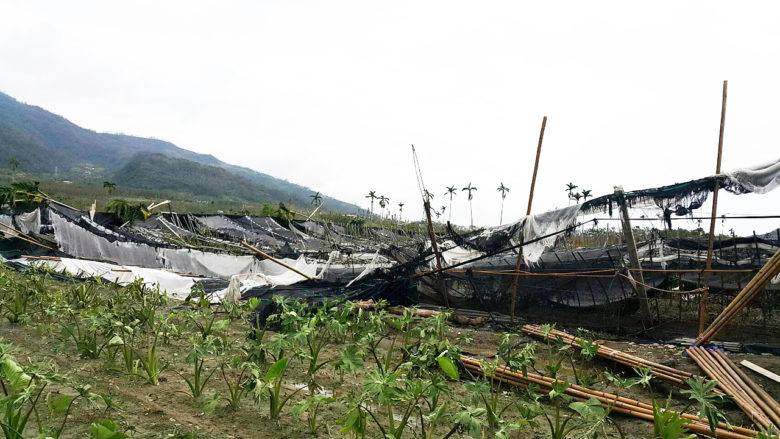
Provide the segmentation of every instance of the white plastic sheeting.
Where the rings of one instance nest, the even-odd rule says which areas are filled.
[[[760,194],[768,193],[780,186],[780,159],[762,164],[753,167],[737,169],[724,173],[731,179],[738,183],[747,191]]]
[[[102,262],[68,258],[61,258],[57,261],[53,260],[33,260],[22,258],[15,261],[26,265],[30,264],[43,265],[56,272],[79,277],[98,277],[124,286],[142,278],[144,284],[152,288],[159,288],[170,296],[179,299],[185,299],[190,293],[195,281],[192,277],[178,275],[164,270],[112,264]]]
[[[26,234],[33,233],[39,233],[41,225],[41,213],[39,208],[36,208],[34,211],[22,214],[17,215],[15,219],[21,231]]]
[[[283,285],[291,285],[306,280],[306,278],[270,260],[261,260],[257,272],[232,275],[228,288],[214,293],[218,297],[224,297],[224,300],[236,301],[241,298],[241,293],[253,287],[271,287]],[[327,266],[317,275],[317,263],[307,263],[303,255],[296,260],[286,258],[280,261],[313,278],[320,277],[326,270]]]

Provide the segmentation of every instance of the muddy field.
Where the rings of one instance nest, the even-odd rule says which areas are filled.
[[[375,362],[367,356],[362,366],[346,373],[333,367],[342,357],[342,343],[325,343],[319,361],[325,364],[316,374],[323,394],[334,397],[333,401],[319,408],[317,419],[320,426],[316,434],[309,433],[306,410],[297,415],[293,407],[308,396],[308,389],[303,389],[307,380],[307,360],[302,356],[292,357],[282,383],[281,395],[294,394],[276,422],[270,419],[268,401],[253,401],[251,390],[238,401],[239,407],[230,408],[226,398],[229,393],[227,383],[238,382],[237,369],[226,366],[213,374],[200,398],[191,397],[184,377],[192,379],[193,365],[186,362],[193,341],[200,337],[192,320],[183,314],[201,312],[169,301],[158,312],[162,314],[174,314],[181,327],[160,342],[157,353],[163,367],[157,386],[121,368],[121,359],[111,361],[107,356],[91,359],[80,356],[72,340],[62,333],[61,314],[42,312],[27,323],[11,323],[5,318],[0,325],[1,342],[13,345],[13,355],[23,367],[31,362],[55,364],[60,374],[66,375],[67,384],[51,384],[47,390],[55,392],[47,399],[52,401],[58,392],[74,396],[73,386],[89,384],[92,392],[105,395],[99,402],[77,399],[61,437],[86,437],[91,423],[110,418],[133,438],[253,438],[346,437],[341,432],[351,404],[361,393]],[[671,395],[671,408],[681,409],[689,405],[687,397],[664,383],[653,381],[651,388],[614,389],[606,378],[606,373],[634,376],[631,370],[598,358],[587,362],[574,354],[559,373],[559,378],[573,379],[573,366],[581,375],[588,374],[594,377],[592,388],[614,392],[649,403],[654,398],[660,401]],[[681,355],[682,346],[657,344],[638,344],[628,340],[616,340],[614,335],[595,332],[592,337],[611,347],[690,372],[700,373],[693,361]],[[483,358],[493,358],[505,334],[488,330],[448,325],[445,338],[468,354]],[[213,332],[230,346],[220,355],[205,355],[206,374],[234,357],[244,359],[251,327],[245,318],[231,320],[227,327]],[[448,380],[444,383],[450,408],[434,431],[427,431],[431,438],[445,437],[455,425],[448,416],[473,403],[468,374],[461,370],[459,381]],[[616,422],[625,437],[652,437],[652,423],[614,414],[610,418]],[[555,354],[546,344],[516,333],[510,340],[515,349],[536,342],[535,370],[542,371]],[[544,438],[551,436],[544,415],[538,415],[510,435],[517,438]],[[24,437],[36,437],[37,425],[59,425],[63,417],[49,415],[44,402],[31,418]],[[747,359],[770,370],[780,371],[780,358],[766,355],[729,354],[737,361]],[[722,408],[733,425],[751,426],[744,414],[730,403]],[[12,272],[4,272],[4,289],[30,284],[28,277]],[[403,437],[423,437],[420,417],[413,415]],[[747,372],[774,397],[780,395],[780,386],[758,375]],[[521,400],[514,390],[506,388],[499,394],[499,406]],[[520,406],[513,405],[502,415],[507,422],[521,423]],[[398,333],[391,330],[387,338],[378,344],[377,355],[385,355]],[[75,285],[48,280],[45,285],[53,291],[68,292]],[[368,419],[366,437],[381,437],[379,429]],[[99,294],[123,294],[109,287],[100,287]],[[620,437],[617,429],[608,426],[604,429],[609,437]],[[454,431],[451,438],[471,437],[467,431]],[[542,408],[551,415],[552,407],[542,398]],[[276,332],[267,330],[262,339],[271,340]],[[222,321],[227,315],[220,311],[215,318]],[[202,324],[211,314],[196,317]],[[577,330],[572,326],[558,326],[558,329]],[[576,431],[567,437],[579,437]],[[269,366],[262,366],[263,375]],[[564,416],[572,413],[565,409]]]

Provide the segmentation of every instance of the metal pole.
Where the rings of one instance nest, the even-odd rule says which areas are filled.
[[[713,193],[712,213],[711,215],[707,257],[705,270],[710,270],[712,263],[713,246],[719,187],[719,182],[716,178]],[[718,150],[716,168],[716,176],[721,173],[722,150],[723,144],[726,112],[727,92],[727,82],[725,79],[723,83],[722,102],[722,109],[719,133]],[[704,283],[705,289],[701,300],[699,312],[699,335],[703,332],[705,328],[707,317],[707,302],[709,298],[709,286],[710,272],[706,271],[704,275]]]
[[[527,208],[526,216],[530,215],[535,187],[535,183],[537,175],[540,156],[547,119],[547,115],[543,117],[537,149],[534,167]],[[516,302],[519,280],[519,276],[517,276],[514,281],[511,302],[511,318],[510,322],[514,324],[515,318],[515,312]],[[518,254],[515,271],[519,272],[522,265],[522,247],[518,250]]]

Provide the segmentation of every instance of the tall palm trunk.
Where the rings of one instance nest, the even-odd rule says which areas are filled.
[[[499,225],[502,225],[503,223],[503,210],[504,198],[502,198],[501,205],[500,216],[500,220]]]
[[[448,223],[449,222],[451,222],[452,204],[452,196],[450,196],[449,211]]]
[[[473,229],[473,215],[472,202],[473,201],[469,200],[470,210],[470,217],[471,229]]]

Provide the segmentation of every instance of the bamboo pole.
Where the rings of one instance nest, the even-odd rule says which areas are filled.
[[[712,214],[711,212],[707,259],[705,269],[710,271],[712,263],[713,248],[719,188],[719,182],[716,177],[713,193]],[[716,166],[716,176],[720,174],[721,170],[722,152],[724,133],[726,112],[727,92],[727,86],[728,82],[725,79],[723,83],[722,102],[722,109],[719,133],[718,150]],[[701,298],[699,314],[699,335],[704,331],[707,318],[707,304],[709,297],[709,292],[708,292],[710,276],[710,272],[705,272],[704,277],[704,285],[707,289]]]
[[[624,196],[622,187],[615,187],[615,193],[617,196],[621,214],[623,234],[628,252],[630,264],[632,269],[637,270],[636,275],[638,278],[638,282],[632,282],[632,285],[637,295],[640,302],[640,308],[642,319],[642,323],[645,328],[652,324],[652,318],[650,313],[649,304],[646,291],[644,285],[644,281],[642,273],[641,265],[638,258],[636,246],[630,221],[628,212],[627,203]]]
[[[547,116],[544,116],[541,127],[536,154],[534,167],[527,208],[526,216],[530,216],[531,212],[532,204],[541,151],[543,142],[543,138],[546,126]],[[513,284],[513,290],[511,300],[511,310],[510,323],[514,325],[515,317],[516,300],[519,283],[519,277],[515,277]],[[522,255],[522,247],[518,249],[518,255],[516,263],[516,272],[520,272],[521,270],[523,260]],[[522,234],[521,236],[521,243],[522,241]]]
[[[248,249],[273,262],[294,272],[302,276],[308,280],[315,280],[315,279],[291,266],[290,266],[279,260],[271,256],[252,246],[244,241],[242,241],[241,244]]]
[[[605,409],[651,421],[653,420],[653,407],[649,404],[623,397],[582,387],[568,382],[566,393],[576,399],[585,400],[593,398],[599,401]],[[509,370],[505,366],[497,368],[493,378],[503,383],[523,388],[528,388],[528,384],[535,384],[548,388],[558,380],[531,373],[523,375]],[[731,426],[719,422],[716,426],[716,437],[742,439],[756,436],[758,432],[746,428]],[[678,413],[681,417],[693,421],[685,427],[691,431],[700,434],[711,435],[710,426],[707,421],[686,413]],[[481,375],[482,371],[478,359],[461,355],[461,360],[466,369]],[[536,391],[540,393],[547,393],[546,389],[539,387]]]
[[[1,222],[0,221],[0,226],[8,230],[13,233],[0,231],[0,232],[13,238],[19,239],[21,240],[40,247],[49,250],[56,250],[52,248],[42,244],[25,234]]]
[[[427,225],[428,231],[435,257],[438,270],[443,270],[442,266],[441,257],[436,238],[435,231],[433,227],[430,209],[430,202],[426,194],[426,198],[424,201],[424,208],[427,221]],[[435,283],[443,296],[445,307],[449,309],[449,300],[446,285],[440,273],[436,277]]]

